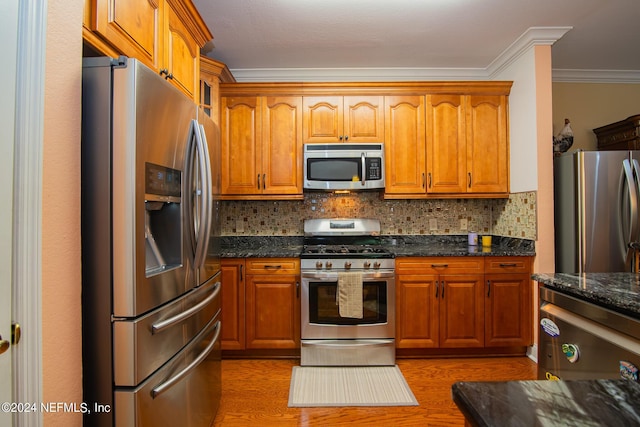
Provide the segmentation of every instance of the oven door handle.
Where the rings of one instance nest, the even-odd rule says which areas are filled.
[[[311,279],[321,281],[334,282],[338,280],[338,273],[336,272],[329,273],[325,272],[301,272],[301,277],[304,279]],[[381,271],[377,272],[362,272],[362,281],[368,281],[376,279],[387,279],[396,277],[394,271]]]

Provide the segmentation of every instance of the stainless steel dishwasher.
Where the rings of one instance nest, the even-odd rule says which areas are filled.
[[[541,286],[540,291],[538,372],[539,379],[557,380],[626,378],[637,381],[640,364],[640,321],[609,309]]]

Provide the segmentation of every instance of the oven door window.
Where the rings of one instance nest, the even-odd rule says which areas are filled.
[[[384,281],[367,281],[363,283],[363,319],[349,318],[344,318],[339,315],[339,308],[336,300],[337,282],[319,282],[309,281],[309,322],[315,324],[340,325],[345,325],[378,324],[387,322],[387,283]]]

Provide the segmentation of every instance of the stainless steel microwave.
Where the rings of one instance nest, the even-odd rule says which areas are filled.
[[[325,144],[304,144],[304,189],[333,191],[338,190],[362,190],[383,189],[385,185],[384,160],[384,143],[329,143]]]

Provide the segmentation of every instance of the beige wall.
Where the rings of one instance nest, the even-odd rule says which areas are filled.
[[[80,146],[82,27],[83,2],[72,0],[49,0],[47,18],[44,129],[42,220],[42,290],[43,402],[55,402],[82,403],[81,323],[80,212]],[[82,426],[81,414],[70,412],[44,414],[44,426]]]
[[[593,129],[602,126],[625,119],[630,116],[640,114],[640,84],[604,83],[553,83],[553,132],[555,136],[564,127],[564,118],[569,118],[574,132],[574,143],[570,151],[577,149],[592,150],[596,149],[596,139]]]

